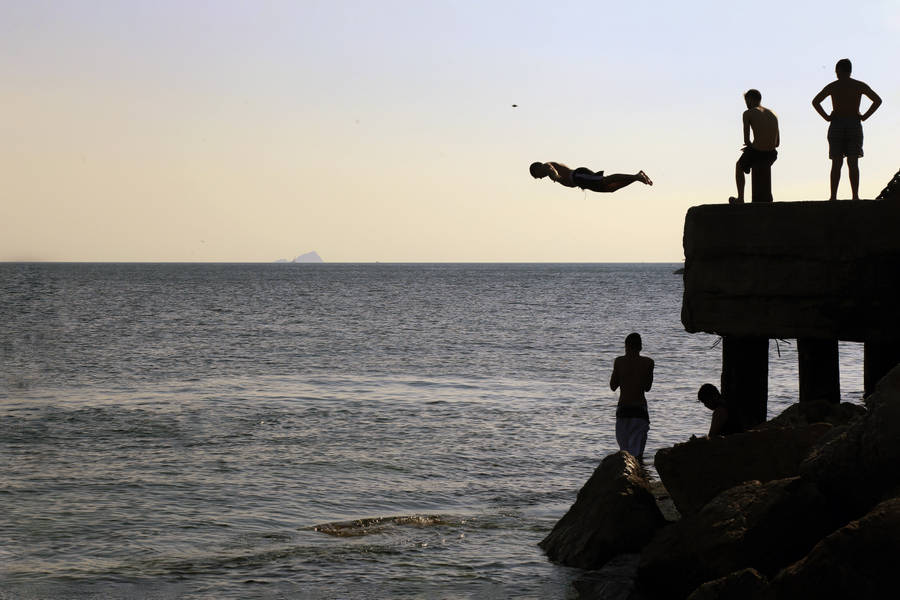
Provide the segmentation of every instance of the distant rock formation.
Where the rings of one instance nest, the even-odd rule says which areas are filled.
[[[302,254],[293,260],[292,262],[326,262],[322,258],[316,251],[312,251],[305,254]]]

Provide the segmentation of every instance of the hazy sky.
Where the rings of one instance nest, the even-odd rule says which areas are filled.
[[[383,261],[680,261],[684,212],[692,205],[725,201],[733,192],[733,166],[742,142],[743,91],[754,86],[780,118],[782,146],[773,170],[775,200],[823,200],[828,194],[827,124],[811,108],[810,99],[834,77],[834,62],[844,56],[854,60],[854,76],[871,84],[885,103],[866,124],[860,195],[873,198],[897,170],[900,123],[900,0],[738,2],[405,0],[192,1],[0,0],[0,260],[127,261],[271,261],[315,250],[328,262]],[[647,171],[657,185],[634,184],[614,194],[587,193],[531,178],[526,167],[534,160],[551,160],[613,172]],[[839,197],[850,197],[845,175]]]

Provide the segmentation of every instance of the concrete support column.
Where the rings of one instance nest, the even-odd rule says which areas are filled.
[[[754,165],[751,171],[752,202],[773,202],[771,175],[771,165],[765,164]]]
[[[743,427],[748,428],[766,421],[767,415],[768,359],[769,340],[765,338],[724,336],[722,343],[723,350],[721,387],[723,395],[732,407],[738,407]]]
[[[840,382],[838,340],[811,339],[797,339],[799,378],[799,402],[819,401],[823,400],[834,403],[840,403]]]
[[[892,343],[881,343],[865,342],[864,347],[864,395],[868,396],[873,392],[878,381],[892,369],[900,363],[900,342]]]

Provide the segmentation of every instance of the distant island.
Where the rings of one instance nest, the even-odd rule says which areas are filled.
[[[323,259],[319,256],[317,252],[311,251],[298,256],[292,260],[284,259],[280,259],[275,262],[279,263],[324,263]]]

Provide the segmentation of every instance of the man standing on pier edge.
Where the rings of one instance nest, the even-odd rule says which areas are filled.
[[[846,155],[850,183],[853,200],[859,200],[859,177],[858,158],[863,157],[863,132],[861,122],[869,118],[882,103],[882,99],[866,83],[851,78],[852,66],[850,59],[845,58],[838,61],[835,68],[837,79],[823,88],[812,100],[813,108],[830,124],[828,129],[829,157],[832,162],[830,177],[830,200],[836,200],[843,159]],[[861,98],[864,94],[872,103],[864,114],[859,113]],[[825,111],[821,104],[827,96],[831,96],[832,110],[830,114]]]

